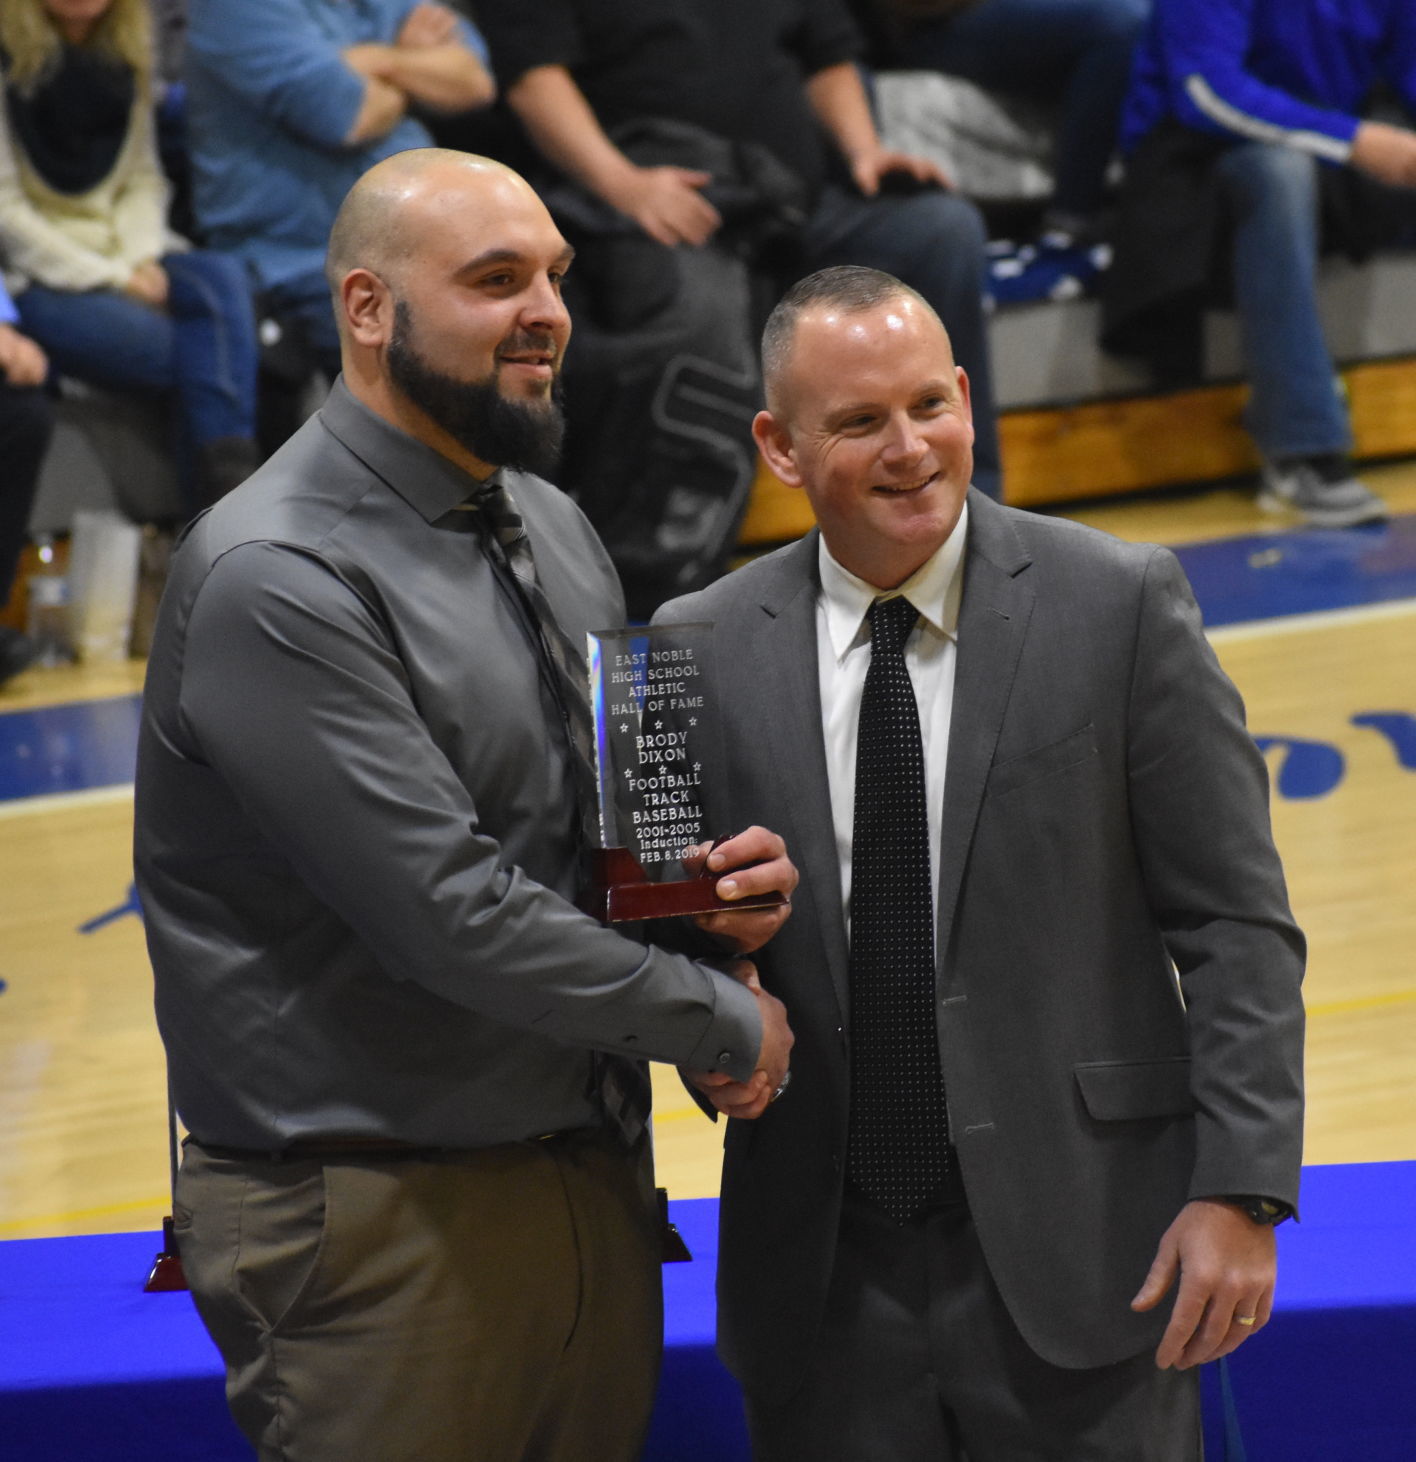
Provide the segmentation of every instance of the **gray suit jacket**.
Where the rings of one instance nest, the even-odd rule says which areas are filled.
[[[1253,1191],[1295,1203],[1301,1154],[1302,936],[1293,922],[1268,823],[1266,769],[1244,727],[1242,702],[1207,645],[1186,579],[1170,552],[1002,507],[972,493],[944,809],[938,909],[938,1034],[954,1139],[980,1240],[1003,1298],[1029,1344],[1051,1363],[1078,1368],[1111,1363],[1156,1343],[1169,1311],[1130,1312],[1161,1235],[1189,1197]],[[764,983],[786,1003],[796,1036],[791,1093],[757,1121],[728,1124],[719,1273],[720,1347],[730,1368],[766,1404],[787,1397],[801,1375],[820,1320],[841,1207],[849,1093],[847,952],[821,730],[815,629],[816,533],[664,610],[661,618],[715,620],[713,689],[725,708],[724,746],[710,783],[712,825],[735,830],[756,821],[782,833],[803,875],[791,919],[759,959]]]

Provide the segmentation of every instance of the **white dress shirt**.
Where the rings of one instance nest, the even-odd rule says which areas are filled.
[[[842,567],[829,552],[823,537],[819,542],[820,589],[816,614],[819,678],[831,807],[839,859],[844,914],[849,932],[856,753],[860,704],[872,648],[867,613],[875,598],[903,595],[920,611],[921,619],[906,640],[904,654],[919,711],[926,779],[933,887],[938,884],[945,772],[952,711],[963,559],[968,520],[966,504],[955,528],[943,545],[897,590],[881,591]]]

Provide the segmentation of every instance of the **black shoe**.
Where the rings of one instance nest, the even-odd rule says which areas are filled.
[[[39,658],[39,647],[28,637],[15,630],[0,626],[0,685],[22,672]]]

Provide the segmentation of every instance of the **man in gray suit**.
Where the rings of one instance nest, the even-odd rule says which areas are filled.
[[[796,1035],[790,1088],[775,1102],[721,1074],[696,1080],[719,1111],[762,1119],[728,1124],[721,1204],[720,1351],[743,1385],[758,1459],[1014,1462],[1192,1462],[1200,1453],[1196,1364],[1228,1353],[1268,1320],[1275,1277],[1274,1223],[1295,1205],[1301,1150],[1302,937],[1293,923],[1268,825],[1266,769],[1244,727],[1241,701],[1208,647],[1185,579],[1171,553],[1003,507],[972,491],[968,384],[936,316],[915,293],[874,270],[830,269],[799,283],[778,306],[763,337],[768,404],[754,431],[777,476],[808,493],[820,531],[661,611],[662,619],[715,621],[713,690],[727,717],[723,762],[707,781],[722,826],[760,821],[781,831],[802,874],[793,919],[757,958],[763,984],[787,1004]]]
[[[541,477],[559,434],[553,388],[570,329],[559,287],[571,253],[532,190],[507,168],[459,153],[403,152],[369,170],[346,199],[330,240],[329,271],[340,314],[344,370],[324,408],[241,489],[192,524],[175,557],[150,656],[136,785],[136,864],[176,1105],[189,1131],[173,1216],[181,1255],[199,1310],[225,1358],[231,1409],[261,1458],[559,1460],[636,1458],[652,1401],[660,1341],[659,1234],[645,1132],[648,1057],[724,1073],[756,1089],[781,1083],[791,1040],[779,1002],[745,982],[750,964],[721,969],[636,943],[581,914],[583,775],[574,655],[587,629],[622,623],[623,602],[605,553],[577,509]],[[779,839],[753,828],[725,847],[740,896],[795,882]],[[773,932],[782,912],[715,914],[714,930],[741,950]]]

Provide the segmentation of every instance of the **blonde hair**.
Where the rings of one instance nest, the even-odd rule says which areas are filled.
[[[64,39],[42,0],[0,0],[0,45],[7,58],[6,79],[24,94],[31,94],[58,66]],[[154,65],[151,26],[148,0],[112,0],[84,44],[84,49],[99,52],[127,65],[134,72],[140,95],[148,91]]]

